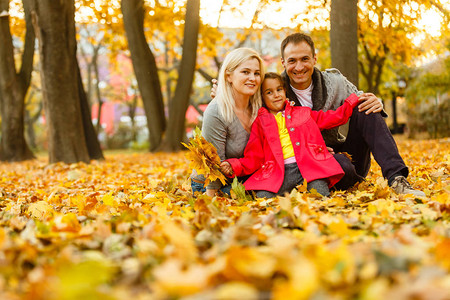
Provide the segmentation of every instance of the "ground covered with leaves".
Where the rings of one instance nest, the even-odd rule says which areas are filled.
[[[328,198],[299,191],[284,197],[251,200],[237,196],[233,198],[199,196],[196,200],[190,194],[188,162],[184,153],[172,154],[110,154],[106,160],[89,164],[48,164],[46,159],[0,165],[0,299],[169,299],[450,299],[450,281],[450,139],[422,141],[398,140],[400,151],[410,169],[410,182],[428,195],[423,199],[393,193],[381,177],[381,170],[374,163],[367,181],[347,192],[335,192]]]

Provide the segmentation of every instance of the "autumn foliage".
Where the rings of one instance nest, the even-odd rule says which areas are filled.
[[[45,159],[0,165],[0,299],[337,299],[449,299],[450,283],[450,187],[450,143],[448,139],[425,141],[398,140],[400,152],[411,169],[410,181],[427,195],[422,199],[393,193],[382,178],[380,168],[374,163],[367,181],[346,192],[336,191],[328,198],[300,191],[272,199],[241,200],[238,196],[212,198],[202,195],[195,199],[191,196],[187,152],[176,154],[108,154],[106,161],[94,161],[90,164],[49,164]]]
[[[204,138],[201,134],[201,130],[197,127],[194,131],[193,137],[188,144],[182,143],[189,151],[185,156],[191,161],[189,167],[196,170],[198,174],[201,174],[205,176],[205,185],[212,181],[219,180],[222,184],[226,185],[226,177],[220,171],[220,165],[221,161],[218,155],[216,148]]]

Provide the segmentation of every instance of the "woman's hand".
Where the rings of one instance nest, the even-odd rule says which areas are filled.
[[[215,196],[217,191],[219,190],[216,189],[206,189],[206,190],[205,194],[210,197],[214,197]]]
[[[227,176],[231,176],[233,174],[233,170],[230,163],[225,161],[220,164],[220,170],[223,174]]]
[[[212,79],[211,81],[213,85],[212,86],[210,94],[211,98],[214,99],[216,95],[217,89],[217,81],[218,83],[217,79]]]
[[[377,98],[373,93],[364,93],[359,96],[359,101],[362,102],[358,107],[359,112],[361,112],[365,111],[365,114],[376,113],[381,112],[383,109],[383,105],[381,99]]]

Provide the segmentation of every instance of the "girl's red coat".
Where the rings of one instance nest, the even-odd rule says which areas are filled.
[[[333,186],[343,177],[344,173],[341,167],[327,149],[320,131],[324,129],[328,129],[345,124],[351,115],[354,107],[359,103],[356,94],[351,94],[336,111],[314,111],[306,107],[291,106],[287,101],[285,108],[285,116],[286,124],[294,150],[296,162],[303,177],[307,182],[327,178],[329,182],[329,187]],[[282,184],[284,177],[284,161],[277,123],[274,116],[265,108],[261,108],[258,112],[258,116],[253,123],[249,140],[244,152],[244,157],[239,159],[234,158],[227,160],[231,165],[236,176],[241,176],[252,174],[249,179],[245,181],[244,185],[247,190],[264,190],[277,193]]]

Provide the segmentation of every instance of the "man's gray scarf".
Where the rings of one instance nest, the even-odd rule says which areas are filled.
[[[319,69],[315,68],[312,75],[313,87],[312,94],[311,96],[313,105],[312,109],[317,111],[323,109],[326,102],[327,96],[327,92],[326,87],[323,82],[324,81],[323,76]],[[290,101],[294,101],[296,106],[302,106],[293,90],[292,89],[290,84],[290,80],[285,70],[281,75],[285,83],[286,96]]]

